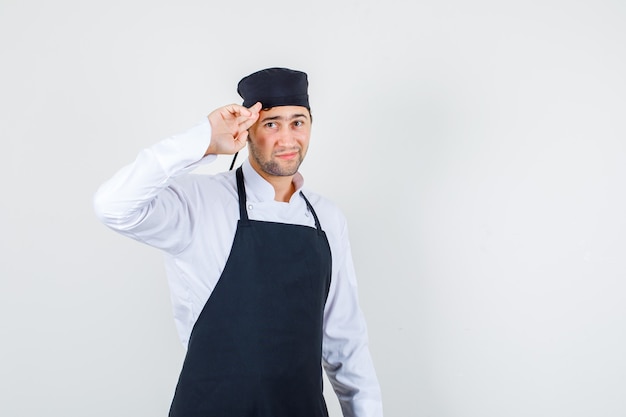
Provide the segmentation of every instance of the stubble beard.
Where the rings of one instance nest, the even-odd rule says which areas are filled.
[[[291,161],[288,166],[284,166],[270,156],[270,159],[264,159],[263,157],[252,141],[248,138],[248,145],[249,155],[251,156],[264,173],[274,176],[292,176],[296,174],[302,162],[304,157],[301,149],[297,149],[298,155],[296,159]]]

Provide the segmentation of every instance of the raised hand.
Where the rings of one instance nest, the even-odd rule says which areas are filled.
[[[204,155],[213,154],[233,154],[245,147],[248,135],[247,129],[255,123],[258,118],[261,107],[261,103],[257,103],[249,108],[235,104],[233,104],[221,107],[215,110],[208,115],[208,119],[212,129],[211,142]]]

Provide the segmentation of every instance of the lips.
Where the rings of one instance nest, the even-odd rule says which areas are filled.
[[[288,150],[290,151],[285,151],[279,152],[274,154],[275,157],[282,159],[292,159],[298,156],[299,154],[299,150]]]
[[[292,159],[294,158],[299,154],[296,152],[293,153],[281,154],[275,156],[281,159]]]

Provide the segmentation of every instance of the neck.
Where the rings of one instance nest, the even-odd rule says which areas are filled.
[[[293,176],[283,177],[272,177],[271,179],[264,176],[265,179],[274,187],[275,193],[275,201],[289,202],[292,196],[295,191],[295,187],[293,183]]]

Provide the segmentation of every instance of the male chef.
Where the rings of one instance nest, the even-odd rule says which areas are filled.
[[[140,152],[135,161],[122,169],[100,187],[93,201],[98,218],[113,230],[162,250],[165,254],[166,270],[171,291],[176,325],[187,351],[170,410],[170,417],[328,417],[322,386],[322,367],[331,382],[345,417],[383,417],[380,390],[368,348],[366,324],[358,304],[357,288],[345,218],[335,205],[307,188],[298,170],[308,150],[312,123],[306,73],[284,68],[267,68],[243,78],[237,87],[244,104],[232,104],[213,110],[203,122],[184,133],[170,137]],[[213,175],[190,174],[198,164],[214,161],[218,155],[233,155],[247,145],[249,157],[236,170]]]

